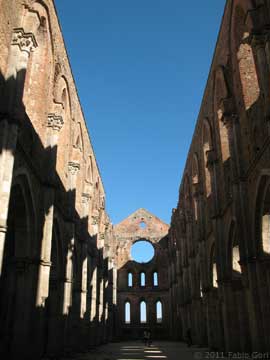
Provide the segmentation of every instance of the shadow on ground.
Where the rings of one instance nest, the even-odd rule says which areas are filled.
[[[177,342],[163,342],[161,341],[155,342],[149,347],[144,346],[140,341],[135,342],[129,342],[113,343],[102,346],[86,354],[79,354],[70,358],[64,358],[61,360],[133,360],[155,360],[162,359],[176,360],[185,359],[183,360],[199,359],[203,358],[203,354],[206,349],[188,348],[185,344]]]

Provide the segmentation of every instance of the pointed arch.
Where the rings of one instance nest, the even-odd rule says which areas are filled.
[[[87,159],[86,168],[86,180],[88,183],[93,184],[94,175],[93,172],[93,160],[92,155],[89,155]]]
[[[210,250],[209,264],[210,270],[210,285],[214,288],[218,288],[218,284],[217,269],[216,251],[216,247],[214,243],[213,243]]]
[[[256,256],[264,254],[270,254],[270,174],[267,172],[261,175],[259,180],[256,194],[255,207],[254,236],[255,242],[251,250],[253,252],[252,256]]]
[[[3,251],[3,261],[1,277],[1,305],[0,320],[2,325],[6,330],[9,335],[8,344],[15,347],[18,344],[17,337],[20,337],[20,341],[25,342],[27,338],[30,324],[30,315],[34,308],[34,303],[27,301],[35,296],[35,287],[32,285],[35,280],[33,271],[22,271],[18,272],[18,266],[22,269],[28,266],[30,259],[34,259],[37,253],[36,222],[36,215],[31,188],[31,184],[26,174],[22,173],[19,175],[14,174],[14,178],[11,189],[8,213],[6,239]]]
[[[145,300],[143,298],[140,302],[140,323],[142,324],[147,323],[147,305]]]
[[[81,152],[85,151],[84,150],[83,141],[83,136],[81,124],[80,122],[77,122],[74,127],[73,143],[73,147]]]
[[[199,184],[199,163],[197,154],[196,153],[193,155],[192,166],[192,192],[193,208],[194,218],[197,223],[198,219],[198,210],[199,212],[198,206],[199,208],[198,199],[198,194],[199,188],[198,190]]]
[[[155,304],[156,319],[156,323],[161,324],[163,321],[163,305],[160,299],[158,299]]]
[[[61,180],[66,185],[67,177],[67,167],[69,160],[70,149],[71,125],[71,107],[69,85],[64,75],[58,73],[61,69],[60,65],[55,67],[56,77],[54,92],[54,100],[56,109],[56,113],[62,114],[63,122],[63,126],[59,135],[58,144],[58,149],[61,151],[57,151],[56,168],[57,173],[61,179]]]
[[[216,69],[215,73],[214,96],[214,113],[217,124],[219,130],[220,146],[223,163],[230,158],[229,133],[226,125],[226,121],[225,116],[228,114],[224,114],[224,110],[222,106],[222,102],[228,98],[229,94],[225,77],[224,69],[221,65]]]
[[[158,273],[159,272],[155,271],[153,273],[153,285],[154,287],[158,287],[159,285],[159,278]]]
[[[251,31],[246,22],[247,11],[253,7],[250,0],[243,2],[238,0],[233,2],[232,24],[231,31],[232,51],[236,54],[235,65],[239,74],[244,105],[246,110],[249,110],[252,105],[257,101],[260,95],[260,91],[254,56],[250,43]]]
[[[130,324],[131,322],[131,304],[128,298],[125,302],[124,307],[124,314],[125,324]]]
[[[55,68],[55,76],[54,97],[54,102],[57,104],[61,105],[62,108],[64,113],[64,116],[68,118],[72,118],[71,109],[71,102],[70,91],[68,82],[66,78],[61,72],[62,70],[60,64],[57,64]]]
[[[128,283],[128,287],[133,287],[133,275],[132,271],[128,271],[128,277],[127,281]]]
[[[203,123],[202,140],[203,155],[204,165],[204,169],[205,183],[204,181],[205,188],[205,192],[207,197],[211,195],[212,192],[211,173],[208,167],[208,156],[209,152],[213,149],[212,135],[212,131],[211,126],[208,119],[204,119]]]
[[[28,89],[23,93],[23,102],[25,106],[26,112],[35,129],[41,138],[42,141],[45,142],[45,129],[44,124],[47,120],[46,117],[41,117],[48,112],[48,107],[51,100],[51,88],[47,86],[53,80],[53,43],[51,33],[50,15],[47,7],[41,0],[33,4],[31,8],[25,8],[23,17],[22,18],[22,27],[26,33],[32,33],[34,36],[38,46],[35,49],[30,55],[26,72],[24,89]]]
[[[229,236],[228,243],[228,264],[227,264],[230,276],[231,277],[239,276],[241,274],[240,257],[239,240],[237,232],[237,226],[235,221],[233,220],[230,225],[229,229],[228,238]]]
[[[146,285],[146,275],[144,271],[140,273],[140,285],[141,287],[145,287]]]

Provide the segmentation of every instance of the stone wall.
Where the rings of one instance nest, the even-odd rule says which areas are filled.
[[[117,329],[117,334],[119,339],[142,339],[144,330],[150,329],[153,339],[163,339],[168,338],[168,334],[170,315],[168,277],[168,241],[167,236],[169,226],[155,216],[144,209],[139,209],[114,227],[116,263],[117,269],[117,312],[118,316]],[[151,243],[154,248],[154,256],[148,263],[140,263],[133,260],[131,256],[131,248],[134,243],[141,240],[145,240]],[[140,316],[140,306],[143,301],[146,305],[146,322],[142,324]],[[157,303],[161,302],[162,312],[162,321],[157,319]],[[130,306],[130,321],[125,321],[127,320],[125,316],[126,306]],[[141,274],[145,274],[145,283],[141,283]],[[157,283],[154,282],[154,276],[157,276]],[[133,277],[130,283],[128,277]]]
[[[105,210],[105,193],[84,117],[78,97],[53,0],[35,1],[0,0],[0,167],[0,267],[1,271],[0,286],[1,290],[0,315],[0,354],[7,359],[38,359],[43,356],[57,356],[61,353],[85,349],[112,339],[116,297],[114,261],[111,251],[113,243],[112,226]]]
[[[169,233],[169,249],[170,262],[169,269],[172,313],[177,314],[172,321],[171,336],[184,338],[187,330],[191,329],[193,342],[216,349],[235,351],[258,351],[269,350],[270,328],[270,309],[269,234],[270,134],[269,130],[270,110],[270,2],[261,0],[227,0],[219,35],[201,107],[186,163],[180,188],[178,207],[173,211],[171,226]]]

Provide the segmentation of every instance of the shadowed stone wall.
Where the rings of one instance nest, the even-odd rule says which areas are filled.
[[[0,0],[0,203],[0,353],[4,359],[38,359],[43,356],[57,356],[64,352],[83,350],[111,339],[116,299],[114,261],[110,251],[113,243],[112,226],[105,210],[105,193],[79,100],[54,6],[53,0],[35,1]]]
[[[270,2],[261,0],[228,0],[226,5],[213,59],[196,126],[187,159],[180,188],[177,208],[173,211],[169,237],[169,267],[171,306],[174,316],[171,323],[171,336],[183,338],[190,327],[194,343],[208,346],[214,349],[224,349],[230,351],[267,351],[270,346],[270,310],[269,234],[270,134],[269,130],[270,110]]]

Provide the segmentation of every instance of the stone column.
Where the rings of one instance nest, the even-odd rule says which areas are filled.
[[[69,203],[69,215],[71,219],[74,219],[76,202],[76,192],[77,176],[78,172],[80,169],[80,164],[76,161],[70,161],[68,164],[69,177],[68,180]]]
[[[86,240],[88,239],[82,239],[85,241],[81,244],[82,250],[82,268],[81,295],[81,300],[80,302],[81,306],[80,313],[80,317],[83,318],[86,311],[87,297],[87,273],[88,263],[87,248],[87,244]],[[83,193],[82,196],[82,215],[85,220],[88,216],[89,212],[89,203],[91,196],[87,193]],[[86,230],[83,234],[87,235]],[[87,228],[88,230],[88,225]]]
[[[75,212],[76,192],[77,174],[80,168],[80,164],[77,162],[72,162],[72,161],[68,163],[68,168],[69,174],[68,179],[69,205],[68,212],[69,220],[66,222],[67,228],[68,243],[66,245],[67,248],[65,276],[64,285],[64,291],[62,312],[63,316],[67,318],[69,314],[72,303],[72,299],[73,271],[73,264],[75,241]],[[67,323],[65,329],[65,343],[66,351],[71,351],[70,347],[72,343],[73,338],[72,337],[73,334],[69,331],[67,331]]]
[[[41,249],[38,283],[38,289],[37,293],[36,306],[44,306],[45,299],[48,297],[49,287],[49,277],[51,261],[51,250],[52,244],[53,222],[54,206],[55,188],[55,172],[57,156],[57,149],[59,133],[63,125],[63,118],[54,114],[48,114],[47,131],[47,140],[46,144],[47,158],[46,157],[47,165],[47,182],[48,186],[45,186],[43,190],[44,194],[44,222]]]
[[[23,29],[15,29],[13,32],[9,58],[7,72],[5,78],[4,98],[3,101],[4,106],[0,111],[0,199],[1,204],[0,215],[0,277],[2,272],[2,266],[7,226],[8,211],[14,164],[18,133],[19,124],[23,120],[25,111],[22,102],[24,89],[26,70],[31,52],[37,47],[37,43],[33,34],[29,33],[25,33]]]
[[[113,284],[112,297],[113,315],[113,339],[117,338],[119,335],[119,328],[118,323],[117,304],[117,272],[116,263],[114,263],[113,268]]]
[[[98,344],[101,344],[103,340],[103,335],[104,317],[104,280],[102,272],[102,268],[99,268],[99,273],[100,271],[99,278],[99,288],[98,286],[99,292],[99,296],[98,319],[98,333],[99,337],[98,340]]]
[[[237,313],[239,310],[235,301],[234,296],[231,285],[231,281],[225,279],[218,281],[223,295],[224,302],[223,300],[223,312],[224,322],[225,344],[225,351],[234,351],[236,352],[241,350],[240,347],[239,338],[241,335],[239,332],[239,327]]]
[[[90,322],[91,327],[90,338],[90,342],[91,346],[92,346],[96,345],[97,341],[97,333],[96,329],[97,321],[97,278],[98,274],[97,267],[97,263],[96,258],[93,262],[92,276],[91,281],[92,294],[91,299]]]

